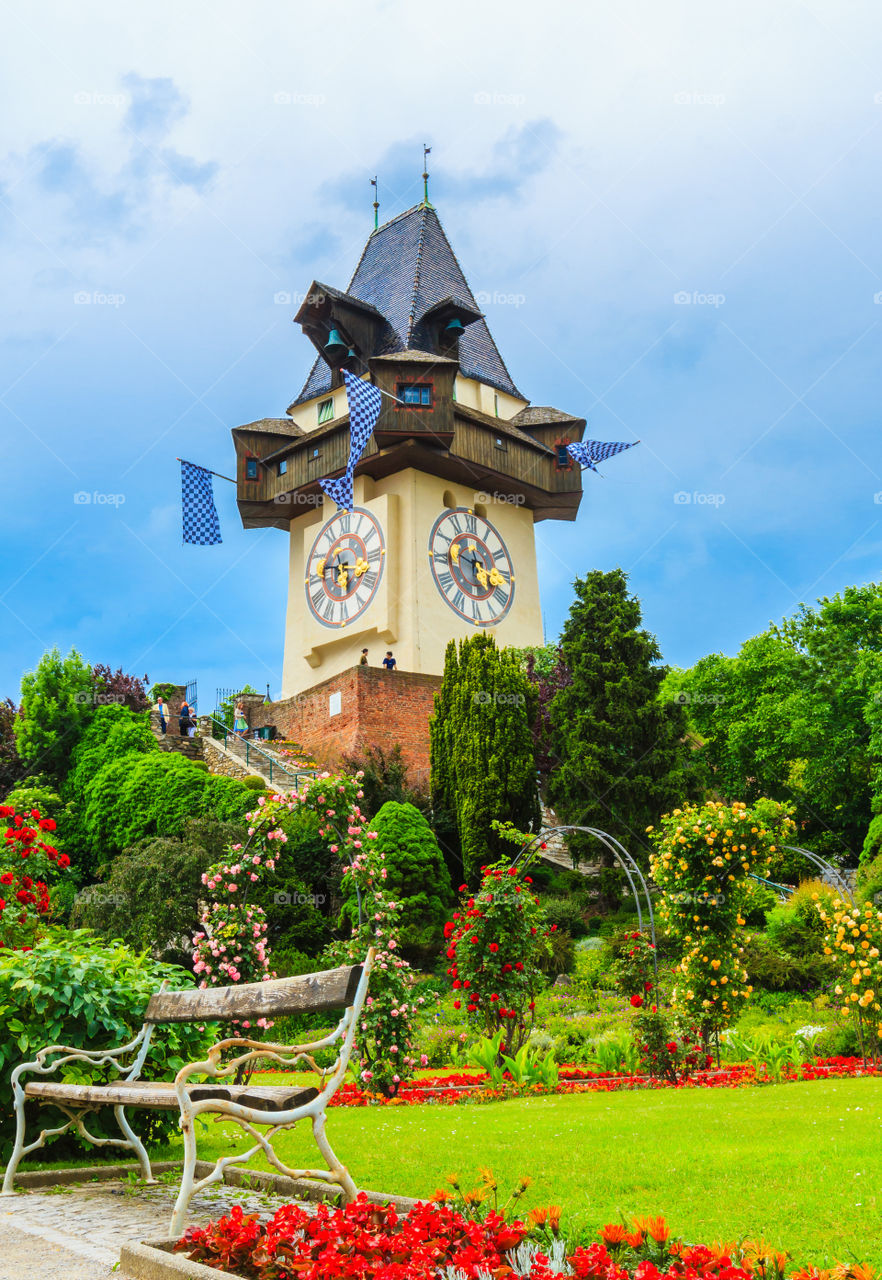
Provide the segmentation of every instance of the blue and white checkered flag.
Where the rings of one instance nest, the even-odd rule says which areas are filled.
[[[571,443],[567,445],[567,450],[574,460],[592,470],[597,471],[596,462],[602,461],[633,446],[640,442],[603,442],[591,440],[580,443]]]
[[[342,508],[348,511],[353,510],[353,473],[379,417],[382,400],[381,392],[376,386],[342,369],[342,376],[346,387],[350,422],[350,452],[346,470],[342,476],[336,479],[321,479],[319,483],[323,490]]]
[[[206,469],[182,460],[181,465],[183,534],[183,542],[198,545],[214,545],[222,542],[218,517],[214,503],[211,472]]]

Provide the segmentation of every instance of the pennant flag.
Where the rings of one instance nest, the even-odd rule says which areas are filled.
[[[567,445],[567,450],[576,462],[592,470],[597,471],[596,462],[602,461],[631,447],[640,442],[603,442],[591,440],[581,443],[571,443]]]
[[[211,472],[190,462],[181,461],[183,542],[198,545],[214,545],[222,542],[218,517],[214,503]]]
[[[377,387],[342,369],[342,374],[347,392],[350,423],[350,452],[346,470],[342,476],[336,479],[322,479],[318,482],[322,488],[342,509],[353,511],[353,473],[379,417],[382,400],[381,392]]]

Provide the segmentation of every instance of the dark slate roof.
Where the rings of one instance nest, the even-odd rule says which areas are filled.
[[[426,336],[420,332],[420,321],[427,311],[441,301],[449,298],[480,311],[434,209],[421,203],[371,233],[347,290],[349,295],[376,308],[388,320],[395,336],[378,355],[422,347]],[[483,318],[468,325],[458,343],[461,373],[525,400],[513,382]],[[325,361],[318,357],[294,405],[332,390],[331,370]]]

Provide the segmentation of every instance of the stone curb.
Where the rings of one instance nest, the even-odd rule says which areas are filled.
[[[133,1280],[210,1280],[242,1280],[239,1276],[194,1262],[172,1252],[173,1241],[163,1239],[123,1245],[120,1257],[121,1271]],[[265,1171],[229,1168],[224,1171],[224,1184],[262,1190],[304,1202],[333,1202],[339,1193],[339,1188],[316,1181],[295,1179],[288,1176]],[[89,1166],[67,1169],[30,1171],[17,1176],[16,1181],[23,1189],[100,1180],[124,1179],[129,1172],[140,1172],[137,1163]],[[411,1198],[363,1189],[369,1200],[377,1204],[392,1204],[401,1212],[406,1212],[418,1202]],[[181,1162],[164,1161],[152,1164],[154,1174],[181,1169]],[[215,1168],[212,1162],[196,1161],[196,1178],[207,1176]]]

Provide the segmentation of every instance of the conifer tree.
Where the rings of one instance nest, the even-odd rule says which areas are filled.
[[[643,628],[639,600],[628,592],[627,575],[620,568],[610,572],[594,571],[574,583],[576,597],[562,633],[560,651],[571,681],[557,691],[549,706],[549,752],[552,763],[546,796],[562,822],[598,828],[616,837],[634,854],[647,847],[645,831],[663,812],[695,795],[696,779],[691,768],[684,707],[673,699],[665,700],[658,695],[666,674],[656,639]],[[573,842],[574,852],[588,848],[584,842]]]
[[[535,713],[535,692],[526,678],[516,651],[499,650],[493,638],[483,633],[447,646],[443,681],[430,724],[432,791],[436,828],[443,840],[448,834],[458,849],[466,879],[476,883],[481,866],[511,853],[491,827],[493,820],[509,821],[523,831],[539,824],[537,780],[531,728]]]

